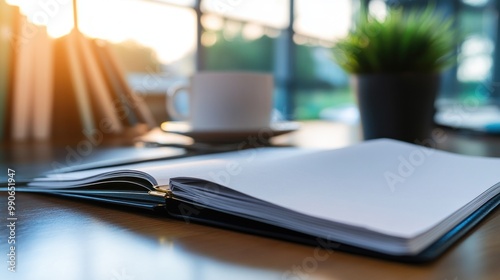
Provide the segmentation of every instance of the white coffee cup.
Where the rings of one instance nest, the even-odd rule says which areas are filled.
[[[201,131],[243,131],[256,130],[270,127],[272,105],[272,98],[274,87],[272,75],[263,73],[241,72],[199,72],[191,77],[189,85],[179,87],[168,91],[167,106],[168,113],[172,118],[189,122],[192,130]],[[176,97],[181,91],[187,91],[189,99],[189,111],[187,115],[179,114],[174,105]]]

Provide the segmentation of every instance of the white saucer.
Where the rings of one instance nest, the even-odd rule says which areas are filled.
[[[232,144],[240,142],[243,143],[246,141],[257,141],[257,143],[266,143],[273,137],[296,131],[300,128],[300,124],[296,122],[282,122],[272,123],[269,127],[253,130],[222,130],[218,131],[214,130],[193,130],[188,122],[165,122],[161,124],[161,129],[165,132],[179,134],[193,138],[197,142],[215,144]]]

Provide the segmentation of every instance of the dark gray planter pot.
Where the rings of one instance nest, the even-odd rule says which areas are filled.
[[[416,141],[422,141],[429,137],[432,126],[435,109],[434,104],[439,88],[440,78],[438,74],[362,74],[354,77],[354,85],[361,118],[364,139],[387,138],[391,138],[413,143]]]

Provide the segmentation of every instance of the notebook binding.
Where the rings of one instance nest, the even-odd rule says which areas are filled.
[[[173,194],[171,190],[170,185],[161,185],[157,186],[153,186],[154,190],[149,191],[148,193],[149,195],[161,197],[167,199],[173,198]]]

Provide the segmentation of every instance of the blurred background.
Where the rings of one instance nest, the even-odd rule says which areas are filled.
[[[357,111],[348,76],[331,59],[331,49],[337,39],[345,36],[356,21],[362,7],[382,18],[390,5],[411,6],[426,6],[428,1],[392,0],[151,0],[86,0],[77,2],[78,17],[77,22],[82,33],[88,37],[105,40],[115,52],[125,70],[127,82],[147,103],[158,122],[168,119],[164,102],[166,90],[173,85],[184,82],[196,71],[211,70],[243,70],[269,72],[275,75],[275,107],[284,119],[304,120],[311,119],[329,119],[355,123],[357,119]],[[498,12],[500,8],[500,0],[439,0],[436,5],[439,10],[456,18],[459,44],[457,51],[458,63],[445,73],[438,104],[466,104],[474,101],[474,106],[499,106],[500,94],[496,89],[500,84],[500,44]],[[49,36],[55,39],[68,34],[73,27],[73,3],[69,0],[3,0],[10,4],[19,6],[30,22],[40,25],[46,25]],[[40,11],[46,11],[49,21],[40,16]]]

